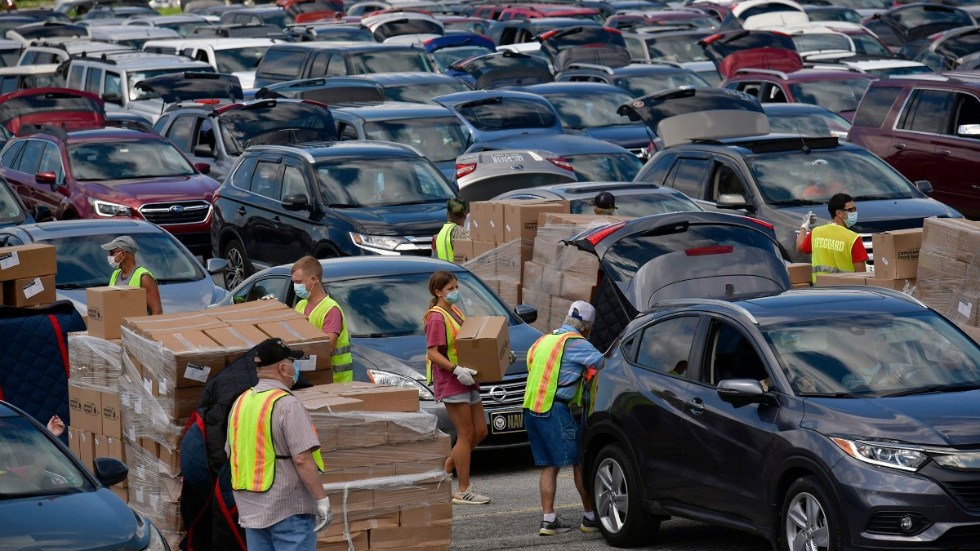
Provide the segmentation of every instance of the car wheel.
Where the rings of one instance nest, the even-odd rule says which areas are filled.
[[[595,461],[591,479],[593,483],[593,496],[596,517],[599,522],[600,531],[607,542],[616,547],[633,547],[650,543],[655,538],[661,522],[653,517],[644,509],[640,479],[636,469],[628,455],[617,445],[608,445],[601,450]]]
[[[780,550],[785,551],[840,551],[842,547],[841,542],[843,530],[837,506],[817,480],[811,476],[805,476],[795,481],[788,490],[782,508],[781,520],[783,532]]]
[[[226,289],[232,290],[239,285],[248,277],[252,274],[251,265],[243,245],[237,240],[232,240],[227,245],[223,255],[228,265],[224,280]]]

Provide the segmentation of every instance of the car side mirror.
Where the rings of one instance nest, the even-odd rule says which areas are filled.
[[[123,99],[121,95],[116,93],[106,93],[102,95],[102,100],[108,103],[121,104],[123,103]]]
[[[52,186],[52,187],[57,184],[57,175],[53,172],[48,171],[46,172],[40,172],[35,174],[35,178],[38,183],[43,184],[48,184]]]
[[[533,306],[524,304],[520,304],[514,307],[514,311],[521,320],[529,324],[533,323],[537,320],[538,314],[537,309]]]
[[[204,175],[210,174],[211,170],[211,165],[207,163],[194,163],[194,168]]]
[[[919,180],[914,182],[915,185],[918,190],[927,195],[931,195],[933,192],[933,187],[930,181],[926,180]]]
[[[730,209],[747,209],[751,207],[750,203],[746,199],[742,194],[720,194],[716,202],[716,206],[719,208]]]
[[[228,264],[226,260],[222,258],[211,258],[206,261],[206,270],[209,274],[214,275],[226,271],[228,268]]]
[[[759,380],[751,379],[726,379],[718,382],[717,393],[721,399],[737,406],[749,403],[760,403],[772,405],[777,404],[772,396],[767,394]]]
[[[33,217],[36,222],[45,222],[50,221],[54,219],[53,213],[49,207],[44,205],[35,205],[33,212]]]
[[[281,203],[286,210],[297,210],[308,209],[310,205],[309,198],[303,194],[298,194],[294,195],[291,195],[284,198]]]
[[[214,151],[212,147],[206,144],[197,144],[193,149],[192,154],[197,157],[205,157],[212,158],[215,156]]]
[[[94,459],[94,473],[96,477],[102,485],[108,487],[121,482],[127,478],[128,472],[128,467],[118,459],[105,457],[99,457]]]
[[[965,124],[957,126],[957,135],[962,136],[968,136],[973,137],[980,136],[980,124]]]

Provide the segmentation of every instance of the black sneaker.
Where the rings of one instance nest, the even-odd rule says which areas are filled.
[[[564,523],[557,517],[554,521],[548,522],[550,521],[541,520],[539,531],[539,535],[544,536],[556,535],[560,533],[568,532],[572,527]]]
[[[599,524],[597,519],[591,520],[584,516],[583,517],[580,526],[580,530],[585,533],[593,533],[599,531]]]

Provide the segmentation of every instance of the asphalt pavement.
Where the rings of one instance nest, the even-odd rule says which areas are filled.
[[[585,534],[577,529],[583,510],[574,485],[571,468],[562,469],[559,476],[555,510],[561,518],[577,527],[570,532],[554,536],[542,537],[537,534],[541,513],[538,489],[539,471],[535,468],[529,450],[498,452],[477,452],[474,456],[472,483],[478,491],[493,498],[489,505],[454,505],[452,551],[480,551],[526,549],[565,551],[612,549],[599,533]],[[672,519],[662,524],[657,541],[653,546],[638,548],[662,551],[767,551],[771,548],[767,541],[745,533],[681,519]]]

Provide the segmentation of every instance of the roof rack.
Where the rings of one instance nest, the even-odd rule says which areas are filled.
[[[684,68],[683,64],[679,62],[666,60],[662,59],[646,59],[644,60],[631,60],[630,64],[658,65],[665,65],[677,68]]]
[[[805,68],[819,70],[823,70],[842,71],[860,73],[866,73],[868,72],[858,67],[840,64],[830,63],[811,63],[805,62],[802,67]],[[843,59],[847,61],[851,61],[848,57]]]
[[[614,74],[614,71],[611,67],[603,65],[587,63],[571,63],[563,68],[563,71],[573,70],[580,69],[586,69],[600,71],[609,74]]]
[[[735,71],[736,74],[763,74],[775,76],[780,78],[783,80],[788,80],[789,78],[785,72],[768,69],[758,68],[750,68],[746,67],[744,68],[740,68]]]

